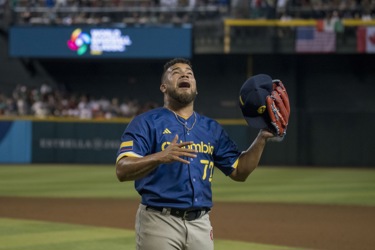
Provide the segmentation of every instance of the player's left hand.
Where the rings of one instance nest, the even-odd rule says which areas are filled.
[[[273,132],[266,128],[267,129],[261,129],[259,132],[260,136],[261,136],[266,140],[270,140],[274,138],[275,136]]]

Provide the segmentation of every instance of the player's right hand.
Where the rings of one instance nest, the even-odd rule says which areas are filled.
[[[178,143],[178,136],[176,133],[176,135],[168,147],[164,150],[160,152],[159,153],[159,160],[163,163],[171,163],[177,161],[187,164],[190,164],[190,161],[185,158],[196,158],[198,153],[195,149],[190,149],[188,146],[194,143],[193,141],[184,142]]]

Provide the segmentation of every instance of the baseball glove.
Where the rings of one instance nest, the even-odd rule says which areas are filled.
[[[280,80],[273,80],[273,90],[270,95],[266,96],[266,105],[267,109],[270,119],[271,123],[269,127],[272,132],[274,133],[276,141],[281,141],[285,137],[287,129],[289,119],[290,115],[290,107],[289,98],[286,90],[283,84]]]

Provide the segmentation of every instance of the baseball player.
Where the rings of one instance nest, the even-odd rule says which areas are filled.
[[[261,129],[249,148],[245,152],[240,152],[235,144],[219,124],[215,121],[194,111],[194,101],[197,95],[197,88],[191,62],[182,58],[175,58],[165,64],[161,82],[160,89],[164,96],[164,107],[157,108],[136,116],[128,125],[121,138],[121,145],[117,153],[116,172],[119,181],[135,181],[135,188],[141,196],[141,202],[137,212],[135,225],[136,233],[136,250],[167,250],[171,249],[196,250],[209,250],[214,249],[213,232],[209,217],[212,206],[212,197],[211,184],[215,167],[235,181],[245,181],[251,172],[257,167],[267,140],[276,136],[267,129]]]

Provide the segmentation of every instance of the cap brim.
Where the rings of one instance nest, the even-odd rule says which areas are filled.
[[[249,117],[244,116],[244,118],[250,127],[261,129],[268,128],[269,124],[268,120],[267,122],[265,116]]]

